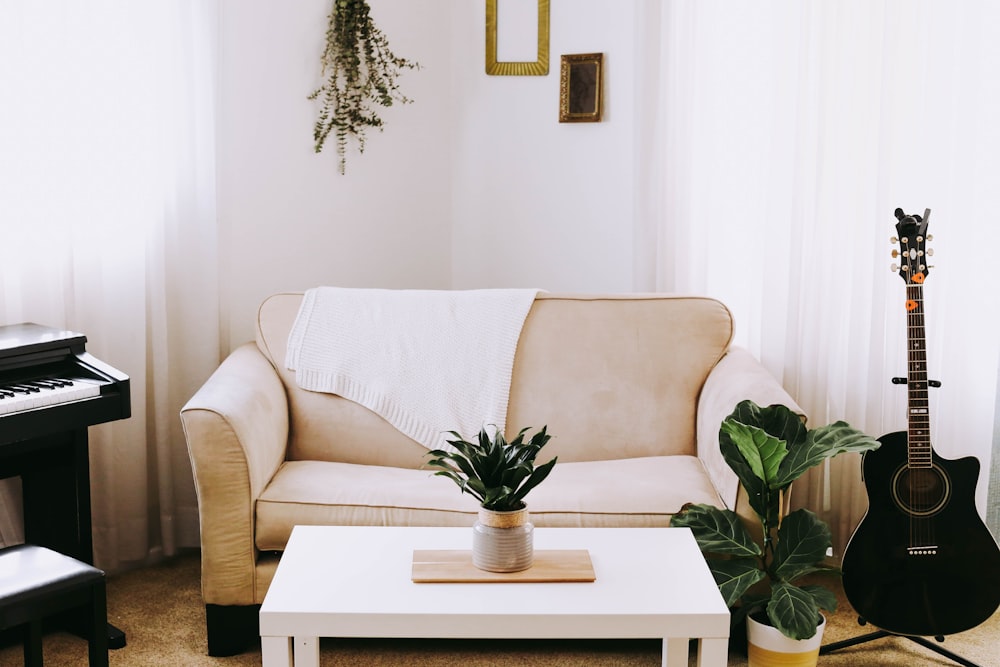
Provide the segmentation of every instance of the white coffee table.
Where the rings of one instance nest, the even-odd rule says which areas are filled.
[[[259,613],[263,667],[319,667],[319,637],[442,638],[589,638],[663,638],[663,666],[687,667],[689,638],[698,638],[698,666],[726,666],[730,614],[688,528],[536,528],[535,549],[587,549],[590,555],[597,581],[584,583],[413,583],[411,574],[414,549],[471,549],[472,528],[360,527],[295,526]]]

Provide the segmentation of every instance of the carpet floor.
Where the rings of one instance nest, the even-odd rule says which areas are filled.
[[[209,658],[204,628],[204,609],[200,596],[200,556],[195,553],[180,556],[151,567],[108,577],[109,622],[125,632],[128,645],[110,652],[110,666],[244,667],[262,665],[259,646],[237,657]],[[321,644],[321,667],[391,666],[428,667],[459,665],[466,667],[654,667],[661,664],[660,642],[653,640],[631,641],[589,640],[585,641],[409,640],[322,640]],[[958,664],[905,638],[891,637],[844,649],[820,657],[820,667],[863,666],[897,667],[952,666]],[[1000,610],[985,623],[969,631],[947,637],[942,646],[982,667],[1000,667]],[[86,642],[66,633],[54,632],[44,636],[44,658],[46,667],[86,667]],[[858,626],[855,613],[841,595],[839,611],[829,616],[823,643],[839,641],[867,633],[872,629]],[[20,645],[0,647],[0,666],[22,665]],[[747,658],[734,649],[727,664],[731,667],[745,667]]]

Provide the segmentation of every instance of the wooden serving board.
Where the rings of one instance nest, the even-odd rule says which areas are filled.
[[[472,564],[472,550],[414,550],[411,579],[416,583],[530,583],[553,582],[592,582],[597,580],[588,550],[535,550],[533,566],[526,570],[510,573],[499,573],[480,570]]]

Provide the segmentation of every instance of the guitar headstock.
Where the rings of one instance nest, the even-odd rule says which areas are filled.
[[[907,284],[923,284],[931,267],[927,265],[928,257],[933,256],[933,249],[926,249],[926,243],[934,238],[926,233],[931,209],[926,209],[924,216],[905,214],[901,208],[897,208],[894,213],[898,221],[896,227],[898,237],[893,237],[890,241],[899,243],[899,250],[893,250],[893,257],[901,257],[901,265],[892,264],[892,271],[898,270],[899,274]]]

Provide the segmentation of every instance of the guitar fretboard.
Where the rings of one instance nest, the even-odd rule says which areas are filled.
[[[922,289],[922,276],[918,273],[907,286],[908,354],[908,463],[910,467],[927,468],[932,467],[932,449],[930,441],[930,428],[924,311]]]

